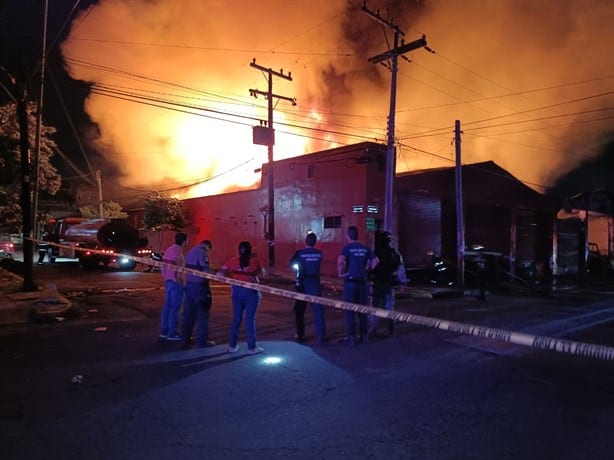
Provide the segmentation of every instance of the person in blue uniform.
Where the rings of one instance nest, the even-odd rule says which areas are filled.
[[[368,271],[373,270],[379,262],[377,256],[366,246],[358,241],[358,230],[356,226],[349,226],[347,232],[348,244],[342,248],[337,261],[338,276],[343,279],[343,297],[344,301],[362,305],[366,305],[368,300]],[[349,346],[354,346],[357,340],[356,329],[356,315],[358,315],[360,337],[363,344],[367,343],[368,319],[366,314],[345,310],[347,326],[347,336],[342,342]]]
[[[315,233],[309,232],[305,239],[305,248],[297,250],[290,260],[290,264],[297,273],[297,281],[296,288],[298,292],[316,296],[321,296],[320,272],[320,266],[322,261],[323,255],[321,250],[314,248],[318,238]],[[295,300],[294,309],[296,325],[296,340],[301,343],[305,341],[305,313],[307,302],[300,300]],[[317,303],[311,303],[315,327],[318,343],[324,343],[326,339],[326,333],[324,309],[322,305]]]
[[[195,323],[197,327],[197,344],[201,347],[208,347],[215,346],[215,342],[211,341],[208,334],[210,310],[212,303],[212,296],[208,279],[187,272],[185,276],[186,283],[185,286],[184,309],[182,329],[182,335],[184,346],[190,345],[192,341],[192,335]],[[212,243],[208,240],[204,240],[189,250],[185,257],[185,268],[210,273],[210,268],[208,255],[212,248]]]

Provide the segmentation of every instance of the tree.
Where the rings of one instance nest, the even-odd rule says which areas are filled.
[[[144,230],[159,231],[161,236],[163,230],[171,230],[178,231],[184,228],[190,218],[181,201],[175,198],[169,198],[165,197],[159,192],[153,192],[144,198],[144,206],[142,222]]]
[[[103,214],[104,218],[111,219],[113,218],[124,219],[128,217],[128,213],[124,212],[120,204],[114,201],[111,201],[102,203],[103,209]],[[100,218],[100,209],[98,205],[86,205],[79,208],[81,215],[88,218]]]
[[[20,144],[20,133],[15,102],[0,106],[0,168],[3,172],[0,176],[0,221],[3,231],[20,231],[22,224],[22,215],[20,201],[21,185]],[[56,132],[56,128],[42,124],[41,130],[41,140],[38,183],[39,191],[44,191],[54,196],[61,186],[61,176],[51,162],[56,144],[51,136]],[[35,103],[28,103],[29,146],[34,146],[36,138],[36,107]],[[34,181],[35,171],[33,166],[29,177]]]

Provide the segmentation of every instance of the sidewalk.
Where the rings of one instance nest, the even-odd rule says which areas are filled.
[[[0,266],[0,326],[4,326],[35,322],[44,322],[68,315],[73,307],[70,301],[58,293],[55,285],[50,284],[35,291],[28,292],[22,291],[23,283],[23,278]]]

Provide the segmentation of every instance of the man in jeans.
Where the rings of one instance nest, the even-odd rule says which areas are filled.
[[[212,295],[208,279],[188,272],[186,272],[186,280],[184,306],[182,333],[184,346],[189,346],[192,340],[191,338],[195,322],[197,325],[197,338],[198,346],[203,347],[208,347],[215,346],[215,342],[209,340],[208,332],[209,318],[212,301]],[[212,248],[212,243],[208,240],[204,240],[189,250],[185,257],[185,268],[208,273],[210,270],[208,255]]]
[[[291,266],[297,271],[297,283],[296,287],[298,292],[316,296],[321,296],[320,274],[320,266],[323,258],[322,251],[315,248],[317,238],[315,233],[309,232],[305,239],[305,248],[297,250],[290,261]],[[300,343],[305,342],[305,312],[307,302],[302,300],[296,300],[294,308],[296,327],[296,340]],[[317,303],[311,303],[315,327],[318,343],[324,343],[326,340],[326,329],[325,324],[324,309],[322,305]]]
[[[161,269],[161,273],[164,280],[165,290],[165,297],[164,304],[161,314],[160,339],[165,339],[168,341],[180,341],[181,337],[177,330],[178,322],[179,312],[183,299],[183,285],[184,278],[183,273],[175,268],[164,265]],[[183,249],[187,240],[187,234],[180,232],[175,235],[175,243],[165,250],[162,259],[163,263],[178,267],[183,268],[184,264]]]
[[[368,289],[367,280],[367,272],[375,268],[379,262],[377,256],[366,246],[358,241],[358,229],[354,226],[349,226],[347,232],[348,244],[341,249],[341,253],[337,260],[337,264],[338,276],[344,280],[343,289],[343,301],[364,305],[367,304]],[[345,314],[347,323],[347,337],[341,341],[346,345],[354,347],[356,340],[356,317],[354,311],[345,310]],[[358,313],[360,336],[362,343],[368,343],[367,332],[368,327],[366,314]]]

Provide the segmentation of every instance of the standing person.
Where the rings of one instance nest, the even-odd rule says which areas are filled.
[[[192,340],[191,338],[195,323],[197,324],[197,342],[199,347],[207,347],[216,346],[215,342],[211,341],[208,334],[210,310],[212,303],[212,295],[208,279],[190,273],[186,273],[185,293],[183,319],[182,334],[184,345],[188,346]],[[208,256],[212,248],[212,244],[210,240],[203,240],[197,245],[190,249],[185,256],[185,267],[191,269],[207,273],[211,273]]]
[[[39,255],[37,263],[39,265],[43,265],[45,257],[47,254],[49,247],[48,243],[50,240],[50,235],[46,230],[42,235],[40,240],[38,243],[38,251]]]
[[[228,352],[233,353],[239,350],[237,342],[239,329],[245,311],[245,326],[247,338],[248,354],[262,353],[264,349],[256,344],[256,331],[255,316],[261,296],[260,292],[255,289],[232,285],[231,290],[231,297],[233,308],[233,315]],[[258,275],[262,272],[262,267],[256,255],[252,253],[252,245],[247,241],[242,241],[238,247],[238,256],[231,259],[221,266],[219,271],[225,276],[238,280],[254,283],[258,283]]]
[[[372,306],[376,308],[380,308],[388,310],[394,310],[395,302],[395,286],[398,284],[405,284],[407,281],[403,260],[399,252],[391,246],[392,241],[392,237],[390,233],[386,231],[376,235],[376,242],[374,252],[379,259],[379,263],[374,269],[372,273]],[[374,315],[370,315],[369,334],[370,337],[376,336],[378,317]],[[388,332],[388,336],[394,336],[394,320],[387,319]]]
[[[369,248],[358,241],[358,230],[356,226],[349,226],[347,232],[348,244],[342,248],[337,261],[338,276],[344,280],[343,289],[343,297],[344,301],[365,305],[367,302],[367,272],[375,268],[379,262],[378,258]],[[349,346],[354,346],[356,341],[356,320],[354,311],[346,311],[345,313],[347,324],[347,337],[342,341]],[[367,315],[362,313],[358,313],[360,337],[363,343],[367,343]]]
[[[184,277],[181,271],[171,267],[163,266],[161,272],[165,285],[165,296],[164,305],[161,314],[160,338],[170,341],[182,341],[177,329],[179,313],[183,298],[183,283]],[[166,249],[163,254],[162,262],[179,267],[184,267],[183,249],[187,240],[187,233],[178,232],[175,236],[175,243]]]
[[[296,251],[290,261],[291,266],[295,268],[297,272],[297,291],[303,293],[316,296],[321,296],[320,273],[320,266],[323,258],[322,251],[314,247],[317,240],[316,234],[309,232],[305,239],[305,248]],[[305,312],[307,301],[295,300],[294,309],[296,325],[296,340],[302,343],[305,339]],[[324,310],[322,304],[311,303],[318,343],[324,343],[326,339],[326,330],[325,325]]]

